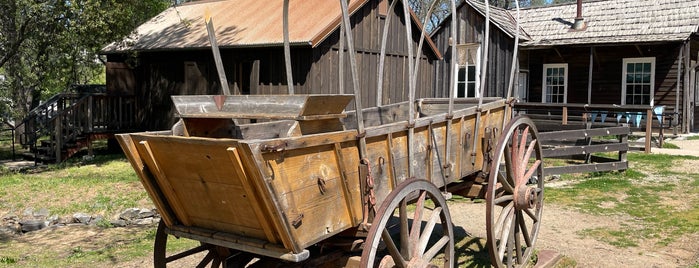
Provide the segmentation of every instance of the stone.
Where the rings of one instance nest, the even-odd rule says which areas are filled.
[[[73,214],[74,222],[86,224],[88,224],[92,218],[92,216],[84,213],[75,213],[74,216]]]
[[[32,217],[33,215],[33,208],[26,208],[23,212],[23,216],[28,217]]]
[[[147,218],[143,219],[138,219],[134,221],[133,220],[133,224],[138,225],[150,225],[156,222],[154,219],[155,218]]]
[[[129,208],[122,212],[119,216],[119,218],[127,221],[131,221],[139,218],[140,210],[141,209],[135,208]]]
[[[27,220],[25,221],[20,221],[21,231],[27,233],[25,232],[29,232],[39,230],[45,228],[46,226],[44,222],[40,220]]]
[[[138,218],[142,219],[147,218],[151,218],[155,216],[155,214],[152,210],[143,208],[144,209],[140,209],[138,216]]]
[[[126,221],[121,219],[118,219],[110,221],[110,224],[115,227],[126,227],[128,225]]]
[[[49,210],[45,208],[42,208],[32,214],[34,215],[32,216],[39,218],[47,218],[50,214]]]

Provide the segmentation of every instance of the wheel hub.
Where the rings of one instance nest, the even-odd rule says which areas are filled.
[[[517,188],[514,195],[515,207],[520,210],[525,209],[530,209],[535,207],[538,200],[536,188],[532,187],[529,187],[525,185],[520,185],[522,186],[517,186]]]

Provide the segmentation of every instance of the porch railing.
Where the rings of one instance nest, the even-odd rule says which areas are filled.
[[[514,104],[515,111],[528,113],[526,114],[535,119],[546,119],[554,121],[560,121],[561,125],[567,125],[574,121],[586,123],[595,123],[599,121],[600,124],[615,125],[625,124],[634,127],[644,129],[645,135],[645,145],[644,150],[647,154],[651,152],[651,142],[653,126],[656,126],[659,130],[659,143],[662,147],[663,129],[672,125],[673,118],[677,124],[677,114],[664,110],[659,112],[658,106],[654,107],[649,105],[627,105],[605,104],[560,103],[544,103],[523,102]]]

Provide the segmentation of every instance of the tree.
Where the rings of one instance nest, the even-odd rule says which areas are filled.
[[[15,118],[22,118],[30,109],[38,104],[39,99],[63,91],[72,84],[103,82],[104,76],[104,64],[98,56],[99,50],[108,43],[119,40],[130,33],[140,24],[167,8],[172,2],[168,0],[1,0],[0,5],[0,72],[4,73],[6,81],[0,84],[0,97],[10,98],[15,105]]]

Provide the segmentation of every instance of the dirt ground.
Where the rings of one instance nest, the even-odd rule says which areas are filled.
[[[593,228],[618,228],[621,222],[618,216],[596,216],[580,213],[571,208],[561,207],[551,204],[545,204],[542,224],[536,246],[538,250],[549,249],[575,261],[578,267],[696,267],[699,263],[699,233],[683,236],[669,246],[663,246],[653,243],[641,243],[637,247],[619,248],[579,234],[581,230]],[[21,237],[22,242],[45,247],[73,246],[77,244],[91,244],[96,247],[119,241],[119,232],[131,232],[135,230],[126,228],[96,229],[92,227],[66,227],[61,230],[43,230]],[[457,202],[452,202],[449,207],[455,227],[473,237],[485,237],[485,203]],[[653,153],[661,153],[691,155],[699,156],[699,140],[681,141],[683,140],[670,141],[682,149],[653,149]],[[148,256],[123,263],[116,263],[120,267],[152,267],[152,258]],[[193,260],[181,264],[181,267],[193,267],[197,263]],[[79,228],[91,228],[86,231]],[[152,226],[139,228],[156,228]],[[698,168],[695,166],[687,168]]]

